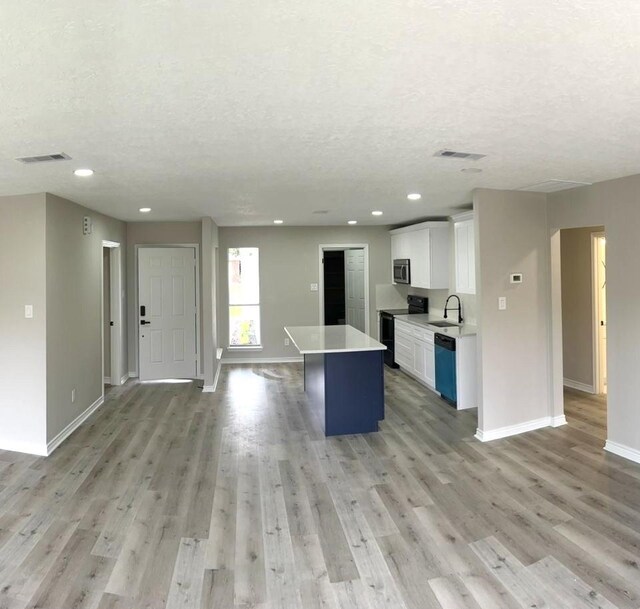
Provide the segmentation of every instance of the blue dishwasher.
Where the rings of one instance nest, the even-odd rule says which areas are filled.
[[[435,366],[436,388],[443,398],[455,405],[457,401],[456,364],[456,342],[455,338],[436,333],[434,338],[435,350]]]

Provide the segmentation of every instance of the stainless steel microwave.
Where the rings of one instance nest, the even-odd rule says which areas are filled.
[[[400,284],[410,284],[410,259],[395,259],[393,262],[393,278],[395,283]]]

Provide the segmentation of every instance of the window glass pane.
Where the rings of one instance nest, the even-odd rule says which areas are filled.
[[[259,305],[259,252],[258,248],[229,248],[228,253],[229,301],[229,305]]]
[[[229,341],[231,346],[260,346],[260,310],[259,306],[229,306]]]

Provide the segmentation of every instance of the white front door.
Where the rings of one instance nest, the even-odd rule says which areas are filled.
[[[168,247],[164,248],[142,248],[138,249],[139,308],[138,312],[139,340],[140,380],[148,380],[172,378],[195,378],[197,374],[196,333],[196,306],[195,285],[196,263],[194,247]]]
[[[352,249],[345,251],[345,262],[346,272],[345,276],[346,308],[346,323],[359,330],[365,333],[365,272],[364,249]]]

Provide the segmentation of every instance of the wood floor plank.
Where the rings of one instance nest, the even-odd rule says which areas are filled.
[[[569,389],[566,393],[567,426],[533,432],[484,444],[475,440],[476,411],[457,411],[401,372],[385,368],[386,416],[377,434],[324,438],[320,423],[303,390],[301,364],[225,365],[215,394],[203,394],[195,383],[129,383],[108,391],[105,404],[47,459],[0,451],[0,609],[172,609],[179,606],[194,609],[527,609],[640,609],[640,467],[601,450],[607,421],[605,400]]]

